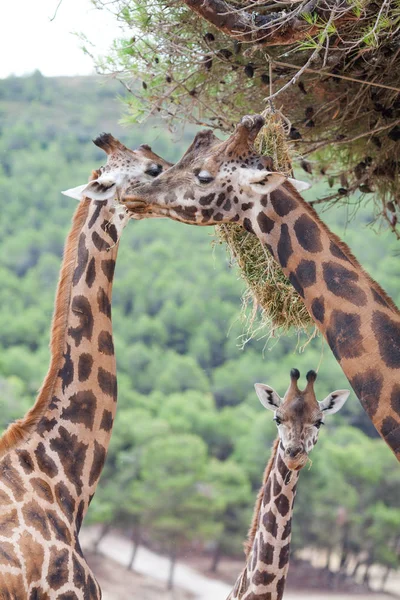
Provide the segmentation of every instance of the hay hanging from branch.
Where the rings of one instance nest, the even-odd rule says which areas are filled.
[[[247,334],[249,338],[261,332],[268,336],[273,336],[293,330],[299,334],[305,332],[311,339],[315,334],[315,329],[310,335],[310,326],[313,322],[301,298],[284,274],[280,266],[266,249],[255,235],[248,232],[239,225],[233,224],[216,225],[217,239],[227,244],[232,259],[238,265],[240,274],[246,283],[247,289],[244,294],[242,315],[247,325]],[[284,118],[281,112],[264,111],[265,122],[256,139],[255,145],[259,153],[272,157],[275,168],[287,175],[291,174],[292,158],[288,144]],[[252,303],[254,308],[249,312],[249,307]]]

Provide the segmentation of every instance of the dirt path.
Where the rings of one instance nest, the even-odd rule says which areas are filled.
[[[102,600],[194,600],[193,596],[177,587],[172,591],[167,591],[164,583],[148,577],[129,571],[123,566],[109,558],[98,554],[92,554],[86,550],[85,556],[102,589]]]
[[[175,582],[177,586],[193,594],[197,600],[225,600],[231,590],[230,586],[222,582],[207,578],[190,567],[177,563],[175,571]],[[138,550],[134,567],[136,572],[146,575],[163,582],[167,581],[169,569],[169,563],[168,559],[152,552],[142,546]],[[132,547],[130,541],[111,531],[99,545],[99,551],[104,555],[123,565],[128,563]],[[82,529],[80,536],[82,548],[90,548],[97,533],[97,528]]]
[[[208,578],[194,569],[178,562],[175,571],[175,582],[178,587],[192,594],[196,600],[225,600],[231,590],[232,586],[217,580]],[[138,550],[135,562],[135,572],[165,583],[168,577],[169,567],[169,560],[141,546]],[[132,548],[131,543],[126,539],[117,533],[111,532],[103,540],[99,546],[100,553],[105,556],[124,566],[128,563]],[[328,592],[298,592],[288,589],[284,595],[284,600],[388,600],[389,596],[380,594],[370,594],[365,598],[359,595],[343,594],[332,594]],[[93,527],[81,530],[80,539],[83,549],[89,551],[98,534],[97,528]],[[124,598],[138,598],[139,590]],[[119,600],[120,596],[105,596],[105,600],[109,597],[112,600]],[[128,578],[125,570],[123,579]],[[146,596],[142,595],[139,600],[144,600]],[[173,594],[170,598],[179,598]]]

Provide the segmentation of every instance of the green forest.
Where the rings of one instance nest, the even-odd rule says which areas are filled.
[[[305,340],[295,335],[268,339],[264,332],[243,346],[244,325],[240,318],[243,283],[212,228],[195,228],[165,220],[130,222],[121,241],[113,297],[113,320],[118,369],[118,409],[110,450],[99,487],[86,521],[117,525],[132,531],[134,541],[142,540],[174,557],[191,547],[208,548],[214,569],[223,555],[240,556],[255,499],[276,432],[271,413],[261,407],[252,384],[266,382],[283,395],[289,383],[290,368],[299,368],[304,383],[307,370],[319,369],[316,389],[319,401],[333,390],[349,386],[325,342],[318,336],[299,352]],[[92,170],[104,162],[104,153],[90,142],[102,131],[109,131],[131,148],[146,143],[168,160],[176,160],[187,146],[196,129],[169,132],[160,120],[124,129],[119,123],[122,107],[116,96],[123,91],[115,82],[91,78],[44,78],[38,71],[29,77],[0,80],[0,192],[2,211],[0,270],[0,426],[2,430],[31,406],[48,367],[50,322],[64,242],[77,203],[61,195],[60,191],[86,182]],[[295,510],[293,550],[311,546],[340,554],[343,574],[349,571],[350,558],[357,567],[379,563],[389,569],[398,569],[400,534],[400,474],[397,461],[375,431],[353,393],[342,411],[329,420],[312,455],[312,467],[302,473]],[[349,245],[362,264],[400,305],[398,242],[390,232],[371,226],[372,209],[353,210],[350,197],[347,206],[323,212],[321,216]],[[319,195],[317,182],[307,197]]]

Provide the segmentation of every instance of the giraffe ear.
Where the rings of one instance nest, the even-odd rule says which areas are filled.
[[[83,184],[74,188],[71,188],[67,190],[60,192],[64,195],[70,197],[79,201],[83,199],[84,195],[83,196],[83,191],[87,186],[87,184]]]
[[[241,169],[239,184],[244,189],[249,189],[254,192],[263,195],[269,193],[281,185],[286,179],[282,173],[265,170],[260,170],[251,168]]]
[[[306,190],[310,188],[311,187],[310,183],[295,179],[292,178],[288,178],[287,181],[289,181],[295,188],[298,192],[301,192]]]
[[[93,180],[86,184],[78,186],[62,192],[65,195],[81,201],[84,197],[96,200],[105,200],[113,198],[116,192],[116,181],[113,177],[109,176],[102,176],[97,179]]]
[[[266,408],[273,411],[277,410],[282,403],[282,400],[275,390],[269,386],[261,383],[255,383],[255,389],[259,399],[262,405]]]
[[[329,414],[333,414],[339,411],[345,403],[350,393],[350,390],[336,390],[327,396],[323,401],[319,402],[319,406],[324,415]]]

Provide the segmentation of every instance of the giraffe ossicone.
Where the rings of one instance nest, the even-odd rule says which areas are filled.
[[[57,291],[51,335],[51,357],[49,369],[34,405],[23,418],[10,425],[0,440],[0,598],[58,600],[101,600],[101,591],[81,551],[78,535],[82,521],[95,491],[105,460],[116,408],[117,392],[116,370],[111,319],[111,294],[119,237],[128,220],[125,214],[116,214],[116,198],[127,187],[149,181],[170,165],[145,145],[132,152],[108,134],[103,134],[94,142],[108,153],[107,165],[92,173],[91,181],[70,193],[80,199],[66,244]]]
[[[316,398],[314,384],[317,376],[315,371],[309,371],[306,376],[307,386],[303,391],[298,388],[299,371],[293,368],[290,373],[291,379],[290,385],[283,398],[270,386],[262,384],[255,384],[257,394],[262,404],[268,409],[274,411],[274,417],[278,430],[278,437],[274,444],[271,457],[264,472],[263,483],[256,500],[252,522],[245,545],[246,563],[235,584],[227,600],[280,600],[283,596],[289,564],[292,521],[292,517],[299,473],[308,460],[308,455],[317,442],[320,429],[327,414],[333,414],[342,408],[349,395],[349,390],[336,390],[319,403]]]
[[[210,131],[199,132],[180,161],[151,183],[127,189],[120,199],[126,208],[139,218],[150,216],[165,216],[188,224],[205,226],[226,223],[237,223],[256,236],[281,266],[284,273],[302,298],[316,325],[326,339],[335,357],[378,432],[400,461],[400,312],[388,295],[363,269],[348,247],[322,222],[314,209],[303,199],[293,183],[274,170],[272,159],[258,154],[252,144],[264,121],[261,116],[243,117],[232,136],[222,142]]]

